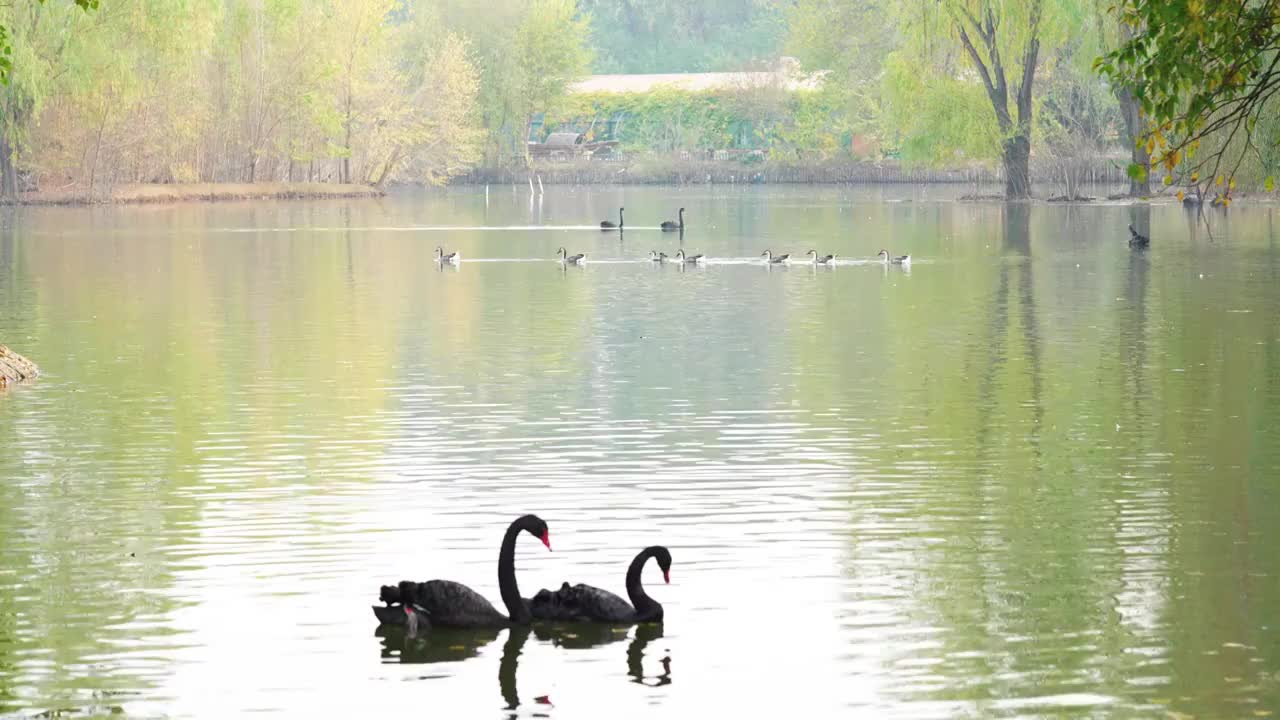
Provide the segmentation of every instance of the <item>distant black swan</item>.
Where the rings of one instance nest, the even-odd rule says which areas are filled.
[[[639,623],[663,620],[663,607],[646,594],[641,583],[642,571],[649,557],[656,558],[665,582],[669,582],[669,573],[672,560],[669,551],[664,546],[652,546],[644,549],[634,558],[626,573],[626,588],[631,604],[611,592],[585,584],[570,586],[565,582],[558,591],[541,590],[530,602],[530,611],[536,619],[586,621],[616,623]]]
[[[1136,231],[1131,223],[1128,227],[1131,236],[1128,243],[1131,248],[1149,248],[1150,238]]]
[[[622,230],[624,225],[623,212],[625,208],[621,207],[619,209],[619,220],[617,224],[607,220],[600,222],[600,230]]]
[[[661,229],[664,231],[675,231],[684,229],[684,224],[683,213],[685,212],[685,208],[681,207],[678,213],[679,218],[678,222],[673,222],[668,220],[661,223]]]
[[[539,538],[550,551],[549,533],[546,523],[535,515],[524,515],[512,522],[503,539],[499,555],[498,570],[500,593],[508,614],[504,615],[479,593],[457,582],[445,580],[432,580],[425,582],[401,581],[397,586],[382,586],[379,597],[388,606],[374,606],[373,610],[378,619],[385,624],[407,624],[414,630],[423,625],[450,627],[500,627],[515,624],[528,624],[532,619],[527,604],[520,596],[515,575],[514,559],[516,540],[522,530]]]

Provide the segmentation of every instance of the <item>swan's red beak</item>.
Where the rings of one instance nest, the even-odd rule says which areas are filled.
[[[664,571],[664,582],[669,584],[670,581],[669,576],[669,571]]]
[[[549,536],[549,529],[541,535],[540,539],[550,552],[551,548]]]

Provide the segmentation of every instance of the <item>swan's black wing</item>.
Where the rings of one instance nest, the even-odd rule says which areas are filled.
[[[561,590],[562,603],[574,609],[583,619],[596,622],[634,622],[636,613],[633,607],[626,601],[611,592],[589,585],[578,584]]]
[[[572,598],[568,594],[570,586],[565,582],[560,589],[554,592],[543,588],[532,598],[525,601],[532,615],[535,619],[547,621],[580,621],[585,619],[579,609],[571,602]]]
[[[444,580],[433,580],[421,583],[403,581],[396,586],[383,586],[379,596],[384,602],[418,606],[425,611],[432,626],[445,627],[502,627],[510,624],[510,620],[480,594],[460,583]],[[397,624],[404,622],[404,612],[402,608],[392,608],[397,612],[388,612],[383,608],[374,608],[379,619]]]

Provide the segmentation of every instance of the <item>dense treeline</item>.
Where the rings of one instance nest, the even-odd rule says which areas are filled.
[[[1274,171],[1280,117],[1268,102],[1280,77],[1275,63],[1275,1],[1231,0],[1224,9],[1178,0],[1187,12],[1167,14],[1156,0],[1125,0],[1114,8],[1099,0],[744,0],[690,2],[616,0],[21,0],[0,6],[9,54],[0,53],[0,73],[10,70],[0,93],[0,191],[10,197],[21,188],[100,188],[122,182],[441,182],[473,166],[524,163],[531,120],[600,132],[599,122],[625,118],[618,136],[624,150],[657,152],[763,148],[786,153],[788,161],[891,154],[915,165],[1001,164],[1011,198],[1029,194],[1031,158],[1059,176],[1072,196],[1086,173],[1103,161],[1130,165],[1132,194],[1148,193],[1152,154],[1156,154],[1155,176],[1202,191],[1208,177],[1229,186],[1232,172],[1254,181]],[[798,55],[807,71],[824,70],[822,90],[785,91],[781,84],[693,93],[660,90],[646,95],[569,95],[568,84],[590,72],[650,72],[777,68],[781,52]],[[1226,180],[1204,158],[1233,157]],[[1253,53],[1233,28],[1242,21],[1261,50]]]
[[[592,19],[592,44],[597,50],[592,70],[597,73],[651,73],[733,71],[776,56],[786,33],[785,9],[791,4],[775,0],[611,0],[581,0],[580,6]]]
[[[395,180],[438,182],[470,166],[489,146],[518,137],[531,110],[562,94],[564,84],[586,70],[585,26],[569,36],[560,35],[563,22],[575,22],[572,0],[531,0],[470,7],[473,26],[450,29],[450,13],[462,5],[398,0],[112,0],[87,14],[68,0],[11,2],[0,10],[11,48],[12,71],[0,92],[0,177],[6,197],[23,188],[77,186],[90,189],[118,182],[329,181],[380,184]]]

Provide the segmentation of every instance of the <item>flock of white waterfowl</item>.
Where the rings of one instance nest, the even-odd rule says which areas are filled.
[[[836,264],[836,256],[832,254],[821,254],[811,249],[806,254],[808,261],[792,261],[789,253],[775,255],[769,248],[759,255],[765,265],[781,265],[796,262],[817,266],[831,266]],[[682,266],[704,264],[710,260],[703,254],[687,254],[683,248],[672,255],[655,250],[649,252],[649,261],[658,264],[672,263]],[[885,249],[881,249],[875,258],[882,264],[909,267],[912,259],[909,254],[897,256],[891,254]],[[587,262],[587,253],[570,254],[563,246],[557,249],[556,257],[562,265],[581,265]],[[685,226],[684,216],[685,210],[682,206],[678,212],[678,221],[664,220],[659,227],[664,232],[680,232],[682,239]],[[447,252],[438,246],[435,251],[435,259],[438,264],[459,264],[462,260],[460,252]],[[624,207],[619,207],[618,223],[606,220],[599,223],[601,231],[625,231]]]

